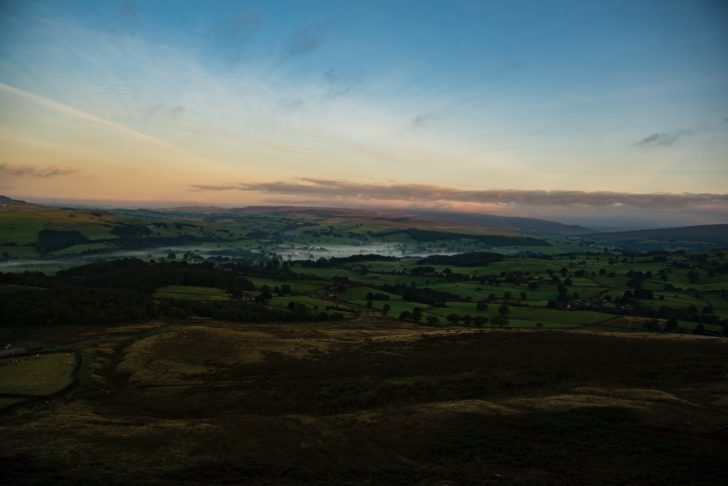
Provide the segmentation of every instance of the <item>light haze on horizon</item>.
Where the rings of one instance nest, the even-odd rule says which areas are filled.
[[[0,193],[19,198],[104,201],[113,204],[293,204],[446,208],[580,221],[622,219],[682,224],[728,222],[728,3],[721,1],[380,1],[364,2],[242,1],[59,1],[7,1],[0,3]]]

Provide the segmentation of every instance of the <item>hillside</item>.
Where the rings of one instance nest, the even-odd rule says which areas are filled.
[[[716,224],[712,225],[701,225],[661,229],[639,230],[582,235],[584,240],[602,243],[610,243],[623,248],[638,250],[653,249],[669,247],[673,249],[718,249],[728,247],[728,224]]]
[[[184,247],[186,251],[199,251],[239,257],[253,253],[270,253],[280,246],[336,245],[360,248],[366,252],[376,252],[371,245],[387,245],[391,252],[395,246],[412,249],[437,248],[438,252],[470,251],[501,247],[520,248],[551,246],[546,240],[526,236],[515,230],[431,220],[384,211],[337,208],[279,207],[254,207],[227,209],[209,206],[173,208],[157,210],[141,209],[88,209],[55,207],[32,204],[4,197],[0,202],[0,255],[3,259],[64,257],[111,252]]]
[[[430,226],[448,228],[476,228],[488,230],[492,232],[521,233],[534,236],[567,236],[593,233],[591,229],[576,225],[568,225],[552,221],[534,218],[498,216],[494,215],[474,213],[435,211],[420,209],[372,209],[282,206],[251,206],[227,209],[213,206],[204,207],[185,207],[171,208],[166,211],[190,214],[223,215],[221,214],[272,215],[291,217],[316,218],[331,220],[363,220],[399,226],[404,225],[412,225],[417,227]]]

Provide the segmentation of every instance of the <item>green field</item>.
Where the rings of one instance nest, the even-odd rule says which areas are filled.
[[[156,290],[154,296],[158,298],[167,298],[189,300],[214,301],[228,300],[230,296],[228,293],[221,289],[210,287],[186,286],[166,286]]]
[[[296,293],[306,293],[318,291],[326,288],[329,284],[325,281],[288,280],[282,280],[269,278],[255,277],[247,277],[250,281],[254,283],[255,287],[259,288],[263,286],[267,286],[273,289],[276,287],[280,287],[285,284],[289,285],[292,291]]]
[[[12,394],[34,396],[43,396],[53,394],[67,387],[73,380],[72,372],[76,364],[76,356],[72,353],[67,352],[63,353],[49,353],[18,357],[10,357],[0,358],[0,394]]]

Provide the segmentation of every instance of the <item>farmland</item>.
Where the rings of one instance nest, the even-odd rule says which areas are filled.
[[[140,210],[97,210],[46,206],[19,201],[0,196],[0,258],[7,260],[41,258],[48,260],[95,255],[102,256],[122,252],[147,252],[156,258],[174,252],[192,259],[202,256],[225,255],[253,259],[274,249],[285,258],[296,259],[309,255],[322,256],[344,256],[361,252],[360,247],[368,247],[379,253],[404,254],[415,252],[464,251],[494,247],[509,251],[517,249],[538,248],[548,252],[553,245],[541,238],[524,235],[517,231],[491,227],[478,228],[360,211],[290,209],[281,212],[273,208],[253,212],[246,209],[200,212],[191,207],[160,211]]]
[[[320,319],[354,318],[365,309],[383,318],[432,326],[568,328],[602,325],[628,315],[651,331],[723,333],[728,313],[726,252],[649,254],[589,253],[537,257],[507,256],[479,252],[462,254],[460,258],[475,258],[473,266],[427,265],[428,259],[367,255],[306,261],[269,263],[265,266],[249,265],[230,259],[196,264],[166,259],[160,263],[133,259],[96,263],[63,270],[54,275],[1,273],[0,308],[8,322],[42,325],[50,321],[72,325],[73,310],[85,320],[92,316],[118,322],[119,306],[125,307],[127,318],[178,316],[220,317],[224,315],[247,315],[254,306],[256,313],[278,313],[279,318],[292,314]],[[36,309],[30,302],[48,302]],[[116,311],[109,310],[109,302],[116,302]],[[94,307],[86,312],[78,306]],[[487,258],[481,265],[477,258]]]

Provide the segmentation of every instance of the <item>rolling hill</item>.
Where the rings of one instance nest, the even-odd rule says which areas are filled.
[[[666,247],[673,249],[719,249],[728,247],[728,224],[713,224],[671,228],[588,234],[581,237],[586,241],[592,241],[600,243],[607,243],[627,249],[639,250],[662,249]]]

